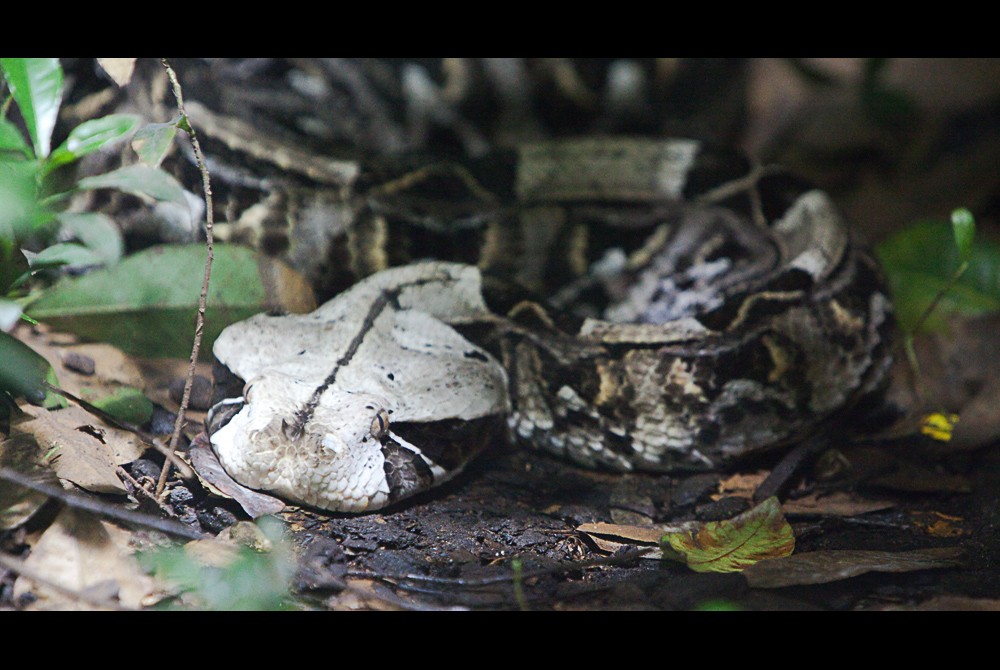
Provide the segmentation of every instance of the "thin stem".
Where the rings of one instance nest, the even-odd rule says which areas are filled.
[[[190,400],[190,396],[203,334],[208,289],[211,273],[211,266],[214,258],[213,211],[212,193],[209,175],[195,130],[185,110],[183,95],[176,74],[165,58],[160,58],[161,62],[171,81],[179,112],[183,117],[188,128],[197,164],[202,176],[206,205],[206,235],[207,257],[197,316],[193,346],[181,403],[169,445],[171,452],[176,449],[184,423],[185,416]],[[157,496],[162,496],[171,470],[169,460],[163,467],[156,491]]]

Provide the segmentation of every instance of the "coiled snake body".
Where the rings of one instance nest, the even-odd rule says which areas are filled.
[[[705,151],[696,141],[600,141],[550,143],[520,150],[510,207],[460,169],[447,174],[498,212],[483,225],[477,265],[433,259],[375,272],[307,316],[258,316],[224,330],[213,350],[236,397],[218,402],[208,422],[213,447],[227,471],[242,484],[319,508],[353,512],[377,509],[447,480],[500,431],[584,465],[620,471],[710,467],[745,454],[790,443],[880,387],[888,367],[892,308],[873,260],[852,239],[827,196],[778,175],[754,174],[745,163]],[[377,220],[409,197],[406,186],[355,192],[355,210]]]

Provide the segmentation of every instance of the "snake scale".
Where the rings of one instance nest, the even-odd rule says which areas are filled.
[[[241,484],[322,509],[351,512],[374,511],[452,478],[484,445],[504,434],[586,466],[618,471],[712,467],[796,441],[881,388],[891,361],[892,306],[876,263],[848,231],[828,196],[778,171],[757,169],[735,153],[710,150],[694,140],[569,140],[524,146],[491,172],[445,164],[380,173],[359,171],[338,193],[340,230],[320,246],[326,258],[350,248],[356,253],[336,266],[351,285],[310,315],[256,316],[226,329],[215,345],[219,398],[207,422],[212,445],[225,469]]]

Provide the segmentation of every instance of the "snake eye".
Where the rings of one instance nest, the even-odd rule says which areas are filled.
[[[389,416],[385,409],[380,409],[376,414],[372,422],[370,430],[371,435],[377,440],[381,439],[388,431],[389,425]]]
[[[251,397],[253,385],[251,383],[247,383],[244,387],[242,394],[247,404],[251,403]]]

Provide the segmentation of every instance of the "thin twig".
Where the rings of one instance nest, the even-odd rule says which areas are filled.
[[[160,58],[161,62],[171,81],[179,112],[188,128],[198,167],[201,172],[206,203],[206,235],[207,257],[202,288],[200,297],[191,357],[180,406],[169,446],[171,452],[176,449],[189,403],[203,332],[208,290],[214,253],[213,223],[214,221],[211,185],[209,175],[194,127],[186,113],[180,84],[174,71],[165,58]],[[162,496],[171,470],[169,461],[163,466],[156,490],[157,496]]]
[[[171,508],[166,505],[153,494],[148,491],[122,467],[120,465],[115,469],[118,476],[129,483],[133,487],[133,491],[147,498],[159,506],[160,508],[168,517],[175,518],[176,516]]]
[[[109,504],[92,497],[65,490],[53,485],[37,481],[31,477],[12,469],[0,467],[0,480],[7,481],[29,489],[43,493],[48,496],[59,500],[73,508],[80,509],[105,517],[160,531],[167,534],[188,539],[202,539],[207,536],[177,522],[138,512],[131,511],[114,504]]]

